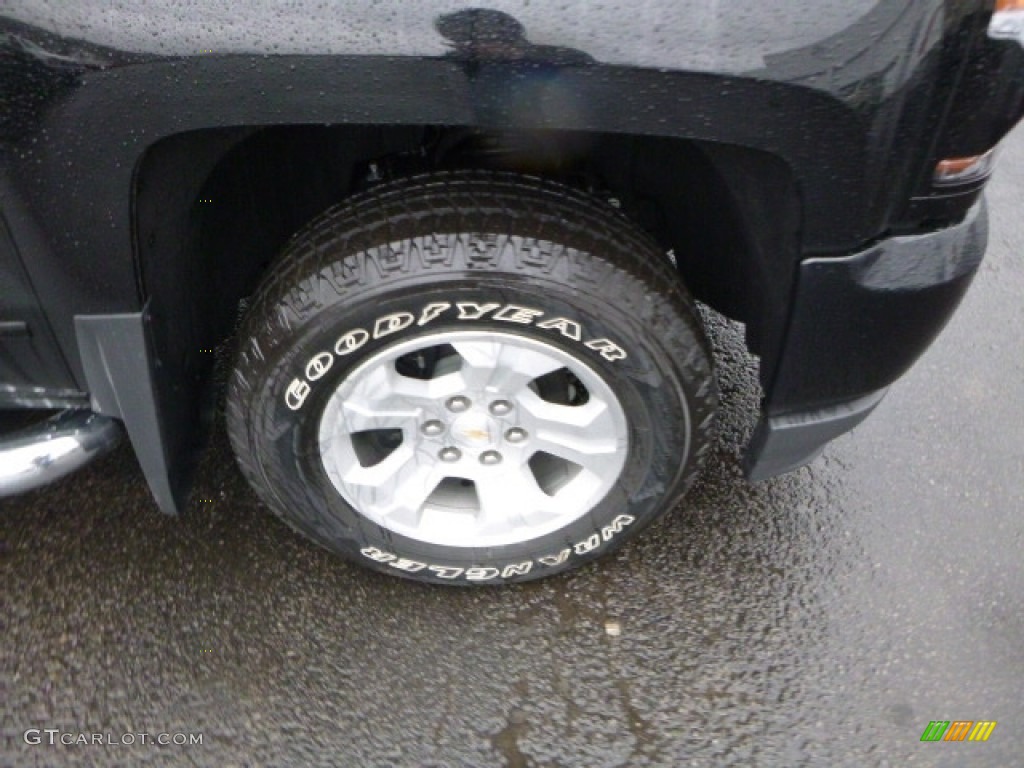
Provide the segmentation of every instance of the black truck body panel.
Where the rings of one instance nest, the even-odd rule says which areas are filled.
[[[75,389],[74,382],[56,343],[44,313],[39,305],[33,288],[8,232],[4,219],[0,215],[0,294],[2,298],[3,315],[0,319],[0,408],[38,407],[49,408],[84,403],[84,396]]]

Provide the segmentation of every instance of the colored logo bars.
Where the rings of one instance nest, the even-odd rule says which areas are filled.
[[[995,721],[930,721],[919,740],[928,742],[943,741],[987,741],[998,723]]]

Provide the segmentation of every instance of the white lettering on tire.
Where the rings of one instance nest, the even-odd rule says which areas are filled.
[[[428,564],[421,562],[412,560],[405,558],[400,558],[396,560],[388,562],[389,567],[399,569],[407,572],[414,573],[428,568]]]
[[[317,380],[327,373],[332,366],[335,358],[328,352],[321,352],[312,357],[307,363],[305,370],[305,374],[308,381],[312,382]]]
[[[602,528],[601,534],[603,541],[607,542],[617,533],[621,532],[624,527],[634,522],[635,518],[632,516],[623,514],[616,517],[611,524]]]
[[[489,567],[476,567],[466,569],[464,576],[467,580],[479,581],[492,579],[498,577],[500,572],[497,568]]]
[[[390,553],[385,552],[376,547],[366,547],[360,550],[361,554],[376,562],[380,562],[385,563],[397,559],[395,555]]]
[[[572,549],[568,548],[565,548],[555,555],[551,555],[538,558],[539,562],[545,565],[553,567],[561,564],[567,560],[572,553]]]
[[[501,306],[497,303],[488,303],[480,304],[473,302],[458,302],[457,306],[459,313],[457,320],[475,320],[480,319],[486,314]]]
[[[437,318],[437,317],[452,306],[447,302],[433,302],[424,307],[417,322],[417,326],[422,326]]]
[[[383,316],[377,319],[374,326],[373,338],[378,339],[392,334],[402,330],[410,326],[415,320],[414,316],[408,312],[400,312]]]
[[[355,329],[344,334],[336,341],[334,348],[334,352],[339,356],[345,356],[361,348],[370,339],[370,334],[366,331],[362,329]]]
[[[452,579],[456,578],[463,573],[464,569],[459,568],[431,565],[428,569],[439,577],[447,579]]]
[[[516,563],[507,564],[501,569],[490,566],[477,566],[466,568],[430,564],[420,561],[408,559],[372,546],[363,547],[360,552],[363,556],[377,563],[386,564],[390,567],[412,573],[426,570],[440,578],[451,580],[461,577],[469,581],[485,581],[498,578],[505,579],[530,574],[535,564],[551,567],[562,565],[574,554],[583,555],[593,551],[611,539],[635,521],[635,517],[627,514],[620,514],[598,532],[592,533],[584,539],[555,553]]]
[[[321,351],[309,358],[304,369],[304,378],[294,378],[286,390],[284,397],[287,407],[294,412],[300,410],[311,391],[311,383],[322,379],[333,366],[335,356],[341,357],[349,355],[360,349],[371,339],[380,339],[402,331],[413,325],[422,326],[432,322],[452,308],[451,302],[438,301],[426,304],[417,315],[407,311],[392,313],[379,317],[374,321],[372,333],[364,328],[351,329],[338,337],[333,348],[333,357],[330,351]],[[582,343],[585,347],[601,355],[606,361],[624,360],[628,355],[624,349],[610,339],[604,337],[583,341],[585,334],[583,326],[578,322],[561,316],[538,321],[545,314],[542,310],[515,304],[501,304],[497,302],[456,302],[457,321],[486,319],[488,315],[493,320],[524,325],[532,325],[539,329],[556,332],[566,339]]]
[[[296,411],[300,409],[311,390],[310,385],[303,380],[295,378],[289,385],[285,393],[285,400],[287,407],[291,410]]]
[[[561,317],[551,319],[542,321],[537,323],[537,328],[546,329],[558,330],[566,337],[576,341],[580,341],[582,337],[582,331],[580,323]]]
[[[597,351],[607,360],[612,361],[623,359],[627,356],[626,352],[616,344],[607,338],[601,338],[585,342],[584,345],[590,349]]]
[[[533,563],[532,561],[525,561],[520,563],[507,565],[501,572],[501,578],[509,578],[516,575],[526,575],[532,569]]]
[[[493,315],[493,320],[498,320],[522,324],[531,324],[535,317],[543,315],[542,311],[510,304],[504,307]]]

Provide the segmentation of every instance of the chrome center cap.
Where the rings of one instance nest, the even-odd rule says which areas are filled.
[[[457,417],[452,424],[451,433],[459,444],[472,448],[482,448],[493,444],[500,433],[499,429],[487,415],[477,412],[470,412]]]

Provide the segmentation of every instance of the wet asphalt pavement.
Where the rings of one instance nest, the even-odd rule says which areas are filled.
[[[261,509],[235,468],[222,429],[213,438],[187,515],[179,521],[159,516],[126,445],[85,471],[46,490],[0,502],[3,637],[0,698],[3,726],[1,765],[674,766],[1024,766],[1024,217],[1024,130],[1008,141],[989,195],[993,219],[989,256],[958,314],[931,350],[856,432],[839,440],[810,468],[752,487],[739,474],[740,451],[751,430],[758,397],[755,363],[743,352],[741,329],[716,321],[713,328],[724,400],[720,443],[702,479],[680,508],[618,554],[566,577],[513,588],[464,590],[423,587],[351,566],[308,544]],[[202,733],[202,746],[152,746],[24,744],[28,728],[108,734]],[[929,720],[998,720],[988,743],[920,743]]]

